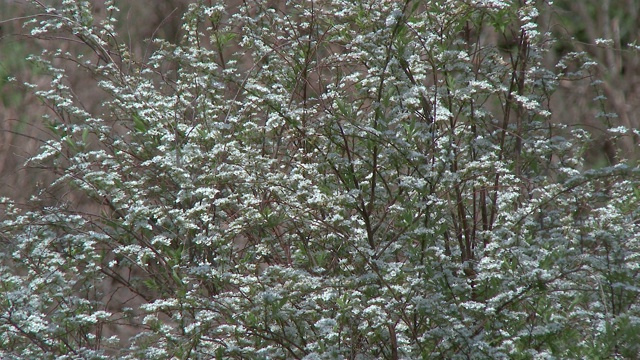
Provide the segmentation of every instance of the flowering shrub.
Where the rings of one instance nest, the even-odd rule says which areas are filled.
[[[53,111],[46,124],[53,136],[26,165],[49,169],[58,179],[33,197],[30,207],[3,200],[0,293],[0,355],[4,358],[214,358],[395,359],[594,358],[638,356],[640,349],[634,337],[640,329],[638,300],[640,171],[619,156],[613,165],[590,171],[583,161],[591,136],[584,130],[556,125],[548,103],[559,82],[587,77],[595,63],[581,53],[568,53],[556,67],[545,66],[544,56],[552,39],[537,23],[539,11],[551,5],[530,0],[518,4],[500,1],[304,1],[285,4],[256,0],[231,5],[203,0],[190,6],[184,17],[180,43],[153,39],[155,51],[147,58],[135,56],[115,29],[116,7],[108,1],[106,18],[94,19],[89,2],[76,0],[50,8],[36,1],[43,14],[29,24],[32,36],[53,39],[61,35],[86,45],[79,52],[47,51],[33,59],[51,76],[47,86],[32,89]],[[68,71],[85,71],[94,78],[93,89],[74,88],[66,81]],[[96,110],[82,107],[82,91],[101,91],[105,100]],[[631,134],[626,128],[611,127],[611,140]],[[81,197],[93,205],[82,207],[72,200]]]

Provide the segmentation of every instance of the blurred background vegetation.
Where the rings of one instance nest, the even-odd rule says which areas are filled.
[[[581,1],[561,0],[554,2],[554,12],[548,16],[548,28],[558,40],[554,45],[550,61],[557,61],[559,57],[570,52],[584,52],[599,64],[593,78],[563,83],[553,98],[553,110],[556,121],[574,126],[583,126],[594,135],[594,144],[591,148],[589,161],[592,167],[606,165],[617,158],[638,159],[637,145],[639,140],[637,136],[630,135],[613,144],[603,129],[622,125],[630,129],[638,129],[640,125],[640,60],[638,49],[640,33],[640,25],[637,21],[640,9],[640,0],[585,0]],[[616,114],[617,117],[597,115],[603,113]],[[603,82],[594,86],[593,81],[597,79]],[[588,119],[599,119],[599,122]],[[616,156],[618,150],[622,152]]]
[[[600,64],[592,77],[561,82],[559,88],[551,97],[551,107],[555,121],[569,126],[585,128],[594,139],[588,155],[587,165],[593,167],[605,166],[623,159],[638,160],[638,136],[631,134],[613,141],[605,129],[622,125],[632,129],[640,129],[640,58],[634,45],[639,45],[640,26],[637,20],[640,9],[640,0],[556,0],[552,9],[539,15],[540,30],[551,32],[557,40],[551,46],[547,61],[554,65],[561,57],[573,52],[583,52]],[[44,48],[80,51],[86,51],[69,39],[57,39],[50,41],[34,40],[26,34],[21,25],[34,16],[25,0],[0,0],[0,196],[10,195],[17,200],[27,201],[29,195],[50,181],[43,170],[23,167],[25,161],[48,136],[43,115],[48,113],[47,107],[24,86],[23,82],[38,83],[45,81],[37,67],[27,60],[29,54],[37,54]],[[149,0],[145,1],[115,1],[122,10],[114,15],[119,21],[118,31],[133,57],[143,61],[153,53],[153,47],[148,39],[161,38],[174,42],[181,40],[181,15],[192,0]],[[91,89],[85,72],[68,72],[69,81],[74,89],[83,89],[81,96],[88,110],[100,109],[101,93],[96,89]],[[92,0],[96,17],[104,16],[105,11],[103,1]],[[502,39],[503,46],[509,46],[509,39]]]

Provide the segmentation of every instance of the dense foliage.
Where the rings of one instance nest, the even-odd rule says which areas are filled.
[[[46,125],[52,136],[26,165],[46,169],[57,176],[25,205],[2,199],[0,293],[0,358],[121,358],[356,359],[633,358],[639,355],[640,170],[618,153],[610,165],[590,170],[583,162],[591,137],[583,128],[558,125],[550,120],[549,99],[560,83],[588,78],[597,88],[596,63],[584,52],[566,52],[559,64],[549,64],[546,56],[554,41],[538,19],[553,6],[543,1],[345,1],[339,0],[279,2],[252,0],[229,4],[207,1],[191,4],[183,17],[182,38],[176,43],[154,38],[149,55],[131,52],[124,35],[115,34],[116,7],[109,1],[102,18],[94,18],[89,2],[67,0],[52,8],[35,1],[43,13],[28,24],[32,36],[50,41],[79,41],[86,46],[77,52],[47,51],[31,59],[50,77],[32,89],[52,111]],[[632,135],[630,130],[615,125],[615,115],[601,110],[611,141]],[[67,80],[69,71],[90,73],[95,82],[74,88]],[[93,110],[82,105],[85,92],[101,92],[104,102]]]

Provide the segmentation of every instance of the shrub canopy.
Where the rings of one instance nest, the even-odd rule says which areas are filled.
[[[584,128],[563,126],[551,120],[550,98],[560,83],[589,78],[597,88],[596,64],[585,53],[567,52],[557,64],[547,61],[554,45],[544,17],[554,9],[543,1],[303,1],[283,3],[254,0],[240,2],[198,1],[184,12],[179,42],[151,38],[147,54],[136,53],[118,29],[118,9],[109,1],[99,19],[88,2],[76,0],[49,7],[35,1],[42,13],[27,25],[32,36],[52,42],[81,42],[68,50],[49,50],[31,58],[48,76],[46,84],[32,89],[52,111],[44,121],[51,136],[26,166],[46,168],[56,178],[24,205],[3,198],[0,270],[0,358],[243,359],[414,359],[577,358],[636,357],[640,350],[636,335],[640,330],[638,301],[640,192],[639,170],[619,154],[609,166],[592,169],[583,161],[591,136]],[[602,109],[600,116],[610,121],[609,140],[632,135],[630,130],[615,125],[614,116]],[[79,86],[69,83],[69,72],[85,72],[91,80]],[[100,105],[82,106],[88,93],[100,95]]]

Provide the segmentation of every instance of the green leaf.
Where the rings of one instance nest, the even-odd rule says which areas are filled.
[[[138,114],[133,114],[132,116],[134,123],[134,128],[137,132],[141,133],[145,133],[147,130],[147,125]]]

